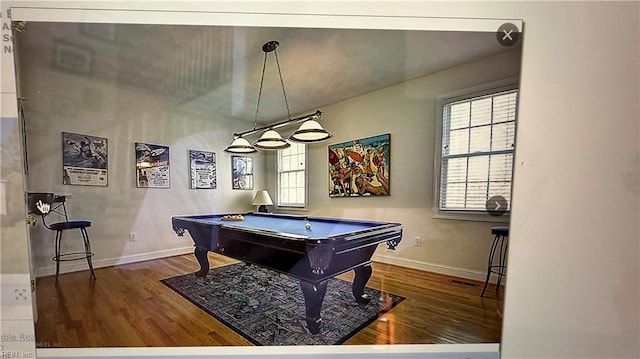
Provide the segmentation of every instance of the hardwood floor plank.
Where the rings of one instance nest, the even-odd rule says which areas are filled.
[[[38,321],[36,325],[36,339],[40,346],[66,347],[197,346],[249,346],[250,342],[160,282],[163,279],[196,271],[199,267],[192,254],[99,269],[96,270],[97,280],[90,279],[88,272],[75,272],[61,275],[56,287],[52,277],[37,278]],[[369,287],[403,296],[405,300],[352,337],[345,344],[483,343],[500,341],[502,298],[495,298],[495,286],[490,286],[484,299],[480,297],[481,283],[459,278],[381,263],[373,263],[373,275],[368,283]],[[236,263],[233,259],[209,253],[211,267]],[[339,278],[351,281],[354,274],[346,273]]]

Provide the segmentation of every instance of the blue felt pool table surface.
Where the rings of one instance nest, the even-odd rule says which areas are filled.
[[[240,221],[223,220],[223,215],[209,215],[193,216],[191,218],[217,225],[240,228],[252,229],[256,229],[280,233],[290,234],[296,236],[312,238],[324,238],[356,233],[362,231],[384,225],[384,223],[337,219],[315,218],[296,217],[284,216],[280,217],[272,215],[250,214],[243,214],[244,220]],[[305,227],[306,223],[311,225],[310,230]]]

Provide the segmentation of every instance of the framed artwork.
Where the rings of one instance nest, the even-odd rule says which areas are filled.
[[[136,183],[138,188],[170,188],[170,158],[169,147],[167,146],[136,142],[135,145],[136,171]]]
[[[110,43],[116,43],[117,37],[116,26],[115,24],[101,23],[81,23],[81,33],[86,36],[92,38],[105,42]]]
[[[108,140],[105,138],[75,133],[66,132],[62,132],[63,185],[108,186]]]
[[[214,152],[201,151],[197,150],[189,150],[190,178],[190,189],[213,189],[217,188],[216,169],[216,157]]]
[[[328,147],[329,175],[329,197],[385,196],[390,195],[390,133],[332,145]]]
[[[253,189],[253,158],[248,156],[239,156],[231,155],[232,163],[232,189],[250,190]]]
[[[93,71],[94,52],[92,48],[85,47],[60,40],[54,40],[52,62],[51,66],[54,68],[77,74],[87,75],[91,75]]]

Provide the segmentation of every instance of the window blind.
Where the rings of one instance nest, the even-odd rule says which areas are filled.
[[[466,211],[484,211],[488,198],[498,195],[510,200],[515,131],[518,90],[510,90],[448,103],[443,106],[443,123],[439,210]]]

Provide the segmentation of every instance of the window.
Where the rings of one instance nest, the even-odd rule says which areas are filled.
[[[517,88],[485,95],[445,102],[443,106],[443,112],[439,192],[439,209],[441,213],[447,211],[472,212],[485,211],[486,203],[489,198],[498,195],[510,202],[514,147],[516,113],[518,93]]]
[[[277,159],[277,205],[281,207],[291,207],[306,208],[306,199],[307,195],[306,186],[306,145],[298,143],[291,143],[291,147],[282,150],[278,150]]]

